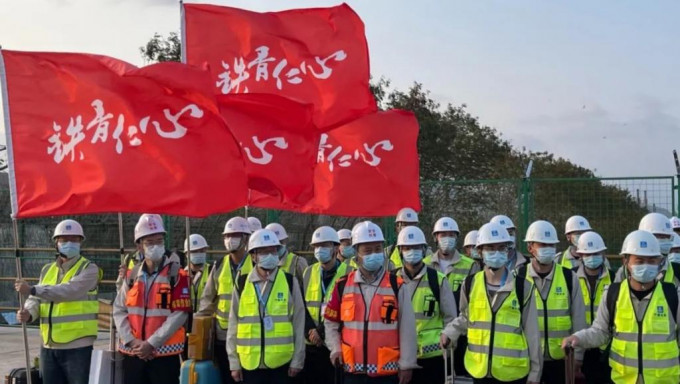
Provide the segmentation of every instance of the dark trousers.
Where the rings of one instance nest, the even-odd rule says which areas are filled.
[[[458,340],[457,345],[454,351],[454,365],[456,376],[470,376],[464,366],[464,359],[466,348],[467,350],[468,341],[466,336],[461,336]]]
[[[541,382],[545,384],[564,383],[566,379],[565,374],[565,360],[545,360],[543,364],[543,369],[541,378]]]
[[[243,370],[243,384],[288,384],[292,383],[292,379],[288,375],[289,364],[283,366],[278,368],[272,369]]]
[[[343,383],[346,384],[398,384],[398,375],[385,376],[379,377],[371,377],[367,375],[363,374],[355,374],[345,373]],[[416,384],[416,383],[413,379],[411,383]],[[429,384],[434,384],[433,382]]]
[[[412,383],[423,383],[427,384],[444,383],[445,378],[444,371],[444,360],[442,356],[435,356],[435,357],[424,359],[417,359],[417,365],[423,368],[419,369],[413,369]],[[451,372],[451,368],[449,368],[449,372]]]
[[[527,378],[525,378],[509,382],[503,382],[493,378],[485,378],[481,379],[473,379],[473,384],[524,384],[527,382]],[[563,384],[561,383],[554,383],[557,384]]]
[[[231,376],[231,374],[228,357],[226,350],[226,342],[221,340],[214,340],[214,361],[216,364],[220,373],[221,381],[222,384],[233,384],[235,383]]]
[[[299,383],[312,384],[332,384],[340,382],[340,377],[335,376],[341,376],[341,371],[333,366],[330,361],[330,351],[325,347],[319,347],[307,345],[304,367],[303,371],[299,375],[300,379],[295,381]]]
[[[43,383],[48,384],[88,384],[91,358],[93,346],[70,349],[52,349],[41,347],[40,356],[40,367]]]
[[[179,384],[180,368],[180,355],[171,356],[157,357],[151,360],[147,361],[142,360],[135,356],[124,355],[123,364],[123,372],[124,384]]]
[[[609,366],[607,354],[599,349],[590,349],[585,351],[582,372],[584,374],[587,384],[607,384],[612,383],[611,378],[611,367]]]

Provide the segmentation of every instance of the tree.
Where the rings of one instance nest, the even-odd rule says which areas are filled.
[[[157,33],[146,44],[146,45],[139,48],[145,63],[153,63],[169,61],[181,62],[181,42],[177,32],[170,32],[167,38],[164,37]]]

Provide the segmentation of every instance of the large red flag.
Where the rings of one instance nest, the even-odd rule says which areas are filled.
[[[208,63],[213,75],[215,92],[223,94],[246,93],[269,93],[282,95],[304,103],[312,103],[315,108],[314,124],[323,129],[347,122],[377,110],[376,104],[369,87],[369,58],[363,23],[356,13],[346,4],[328,8],[297,9],[278,12],[259,13],[228,7],[198,4],[184,4],[184,27],[183,46],[185,50],[187,63],[198,65]]]
[[[417,151],[418,123],[413,113],[400,110],[391,110],[371,114],[323,134],[319,143],[318,163],[315,172],[315,200],[304,208],[304,212],[346,216],[389,216],[406,206],[420,210],[419,187],[419,159]]]
[[[212,92],[208,73],[177,63],[163,63],[139,69],[127,63],[106,57],[83,54],[18,52],[3,50],[0,59],[0,75],[2,75],[13,212],[16,217],[113,212],[151,212],[190,216],[200,216],[233,210],[246,204],[246,180],[243,161],[238,144],[225,125]]]

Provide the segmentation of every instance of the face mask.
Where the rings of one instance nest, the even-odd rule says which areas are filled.
[[[224,241],[225,249],[230,253],[239,250],[241,243],[241,238],[237,237],[229,237],[224,239]]]
[[[454,250],[456,246],[457,240],[457,238],[448,236],[439,239],[439,242],[438,240],[440,250],[441,250],[448,253]]]
[[[278,256],[277,255],[272,253],[273,254],[264,254],[258,255],[258,261],[257,265],[261,268],[267,270],[272,270],[278,266],[279,260]]]
[[[286,255],[287,253],[287,247],[283,245],[281,246],[280,246],[278,250],[278,254],[279,258],[280,258]]]
[[[538,248],[536,258],[539,263],[545,265],[550,264],[554,261],[556,254],[556,248],[554,247],[545,247],[541,248]]]
[[[600,267],[603,263],[603,256],[601,255],[592,255],[588,256],[584,256],[581,258],[586,268],[592,269],[596,269]]]
[[[404,251],[403,254],[404,261],[409,264],[414,265],[415,265],[421,262],[423,258],[423,250],[421,249],[409,249],[411,250]]]
[[[350,259],[355,256],[355,249],[351,246],[345,246],[341,249],[341,253],[344,258],[349,259]]]
[[[482,259],[481,258],[479,252],[476,248],[471,248],[470,253],[470,257],[476,260]]]
[[[163,257],[165,253],[165,249],[164,245],[154,245],[152,246],[144,246],[144,253],[145,257],[150,259],[153,263],[158,263]]]
[[[59,253],[65,256],[69,259],[71,259],[79,255],[80,253],[80,245],[79,243],[71,242],[67,242],[63,243],[58,243],[58,249]]]
[[[673,252],[668,254],[668,261],[674,263],[680,263],[680,252]]]
[[[659,273],[659,269],[658,265],[646,264],[639,265],[631,265],[631,277],[640,283],[648,283],[654,280]]]
[[[572,234],[571,237],[571,241],[572,245],[576,247],[578,246],[578,242],[581,235],[579,234]]]
[[[317,260],[321,263],[324,264],[330,261],[332,257],[332,248],[326,247],[315,247],[314,251],[314,255]]]
[[[206,253],[202,252],[204,253],[191,253],[190,256],[190,260],[191,264],[196,265],[200,265],[205,264],[207,258]]]
[[[383,265],[385,260],[385,256],[383,252],[378,252],[380,253],[375,253],[363,256],[362,264],[365,269],[370,272],[374,272],[380,269]]]
[[[508,253],[499,251],[482,251],[483,256],[484,264],[488,266],[493,269],[500,268],[506,264],[508,259]]]
[[[670,239],[658,239],[661,253],[664,255],[668,255],[669,252],[672,247],[672,240]]]
[[[515,244],[516,238],[515,236],[509,236],[510,245],[509,243],[508,247],[509,249],[513,249],[515,248]]]

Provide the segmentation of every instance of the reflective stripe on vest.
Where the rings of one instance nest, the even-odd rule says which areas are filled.
[[[200,300],[203,294],[206,285],[208,280],[209,272],[208,264],[206,263],[203,268],[201,272],[201,277],[195,285],[192,281],[191,288],[191,298],[194,312],[198,311],[200,304]]]
[[[137,276],[133,285],[127,293],[125,302],[128,312],[128,320],[133,336],[140,340],[146,340],[158,330],[165,322],[172,312],[172,291],[174,287],[170,287],[170,271],[174,263],[170,262],[163,265],[157,274],[148,277],[147,281]],[[169,356],[181,354],[184,348],[185,330],[183,326],[178,329],[165,341],[163,345],[155,350],[154,356]],[[129,355],[133,355],[134,351],[120,341],[118,347],[120,352]],[[177,279],[186,277],[184,270],[178,270]],[[146,295],[146,284],[151,284]]]
[[[224,330],[228,329],[229,313],[231,305],[232,294],[234,287],[234,283],[241,274],[249,274],[252,270],[252,263],[250,254],[245,255],[240,267],[237,271],[235,278],[232,278],[232,262],[231,257],[227,254],[220,265],[221,269],[218,279],[217,296],[218,294],[218,302],[216,310],[216,317],[219,327]]]
[[[595,288],[595,294],[593,299],[593,292],[590,291],[590,285],[586,277],[579,277],[579,281],[583,299],[586,309],[586,321],[588,326],[592,325],[594,319],[599,307],[604,289],[612,283],[609,273],[605,268],[604,272],[605,276],[598,278]]]
[[[440,310],[440,304],[436,299],[430,287],[427,273],[422,277],[418,282],[412,297],[412,304],[415,315],[416,323],[418,353],[417,358],[426,358],[443,355],[439,346],[440,336],[444,327],[443,316]],[[440,287],[445,277],[444,274],[437,272],[438,279],[437,283]]]
[[[236,349],[241,366],[248,371],[258,369],[262,361],[267,368],[278,368],[291,361],[294,353],[294,337],[290,306],[290,291],[284,272],[279,269],[269,294],[266,300],[266,316],[271,318],[272,326],[269,330],[265,329],[264,320],[260,313],[260,304],[254,284],[248,278],[240,296],[237,317],[238,322],[236,336]]]
[[[563,359],[565,355],[561,347],[562,340],[572,334],[572,327],[570,307],[570,295],[563,271],[566,268],[554,263],[553,269],[555,268],[551,285],[546,300],[543,299],[537,285],[535,291],[536,303],[538,314],[538,321],[540,336],[543,340],[542,345],[542,350],[545,354],[546,348],[550,357],[555,360]],[[534,284],[533,278],[527,273],[527,280]]]
[[[98,329],[97,315],[99,310],[99,305],[97,299],[97,287],[91,291],[79,293],[68,301],[62,302],[40,302],[40,329],[43,342],[46,346],[51,342],[58,344],[65,344],[86,337],[96,337]],[[64,275],[60,282],[58,278],[59,268],[56,262],[52,262],[38,284],[48,286],[67,283],[89,266],[90,262],[81,256]]]
[[[468,347],[465,353],[464,363],[467,370],[472,377],[479,379],[486,377],[490,371],[493,378],[502,381],[513,381],[527,376],[530,369],[530,363],[528,345],[521,324],[521,315],[519,301],[513,283],[513,289],[501,304],[497,311],[493,312],[488,296],[483,270],[474,275],[471,292],[469,296],[468,317]]]
[[[342,354],[345,371],[352,373],[363,373],[373,377],[396,374],[398,372],[399,348],[398,313],[399,309],[398,300],[390,284],[389,272],[385,271],[374,296],[367,309],[359,284],[354,280],[358,271],[353,271],[348,276],[341,301],[340,316],[342,324],[341,336],[342,340]],[[397,278],[399,285],[403,284],[401,278]]]
[[[441,271],[435,266],[433,266],[432,255],[427,256],[423,261],[427,265],[436,269],[441,273],[445,274],[452,291],[458,291],[464,280],[470,273],[472,267],[475,262],[474,260],[462,254],[459,254],[459,260],[455,263],[449,266],[447,271]]]
[[[321,277],[320,264],[315,264],[308,267],[305,271],[303,279],[303,285],[305,288],[305,298],[307,309],[316,326],[323,322],[323,314],[321,311],[322,306],[329,301],[336,284],[337,279],[344,276],[352,270],[347,263],[340,263],[337,268],[335,274],[326,290],[325,297],[322,298],[323,294]]]
[[[567,258],[568,255],[570,255],[570,252],[569,247],[563,252],[562,256],[561,261],[559,264],[566,268],[571,269],[573,269],[573,265],[572,260]]]
[[[611,347],[609,362],[612,369],[611,376],[614,383],[635,383],[641,371],[645,384],[678,383],[680,379],[679,353],[676,336],[676,325],[665,298],[661,284],[657,283],[642,320],[638,321],[630,296],[628,281],[624,280],[621,284],[616,306],[613,337]]]

